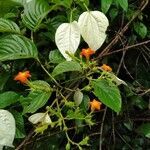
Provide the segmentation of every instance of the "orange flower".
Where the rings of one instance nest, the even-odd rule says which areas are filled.
[[[81,56],[85,56],[87,60],[91,57],[90,56],[94,54],[96,52],[90,48],[86,48],[88,49],[82,49],[82,52],[80,54]]]
[[[31,77],[31,76],[29,71],[23,71],[25,72],[20,72],[15,76],[14,80],[19,81],[22,83],[25,83],[29,80],[27,79]]]
[[[104,63],[101,67],[101,69],[106,71],[111,72],[112,70],[113,69],[109,66],[105,64]]]
[[[94,100],[90,102],[91,111],[98,110],[102,109],[101,108],[102,103],[94,99],[92,99]]]

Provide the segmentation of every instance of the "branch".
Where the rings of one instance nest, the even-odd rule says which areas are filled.
[[[122,36],[127,30],[129,26],[138,16],[144,9],[147,5],[149,1],[150,0],[144,0],[146,1],[142,1],[139,11],[138,9],[136,13],[135,11],[135,13],[131,19],[124,27],[121,31],[118,31],[118,33],[108,45],[98,56],[96,59],[98,59],[102,57],[102,56],[107,54],[110,50],[118,41],[120,36]]]
[[[148,40],[146,41],[132,45],[124,47],[124,48],[119,49],[112,52],[106,53],[108,54],[103,54],[101,57],[107,56],[113,54],[124,51],[124,50],[128,50],[132,48],[133,48],[144,45],[150,43],[150,40]]]

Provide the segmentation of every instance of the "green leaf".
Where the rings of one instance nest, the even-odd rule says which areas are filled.
[[[22,36],[18,35],[8,35],[6,36],[1,38],[0,41],[0,61],[14,60],[18,59],[33,58],[37,59],[38,55],[37,49],[35,45],[34,44],[33,42],[28,39]]]
[[[14,22],[10,20],[2,18],[0,18],[0,32],[5,32],[16,33],[20,34],[20,30],[17,24]]]
[[[103,103],[110,108],[116,112],[119,112],[121,109],[121,96],[119,90],[117,86],[111,82],[106,81],[108,80],[102,79],[99,79],[91,81],[92,86],[94,89],[94,93],[99,99]]]
[[[23,110],[23,114],[28,113],[33,113],[37,111],[37,110],[45,105],[49,98],[51,94],[51,92],[47,93],[48,92],[38,91],[31,91],[27,97],[26,98],[22,98],[20,101],[22,104],[24,108]]]
[[[81,146],[85,145],[88,146],[86,145],[90,145],[88,144],[89,138],[87,135],[79,144],[79,145],[83,145]]]
[[[50,96],[51,96],[52,90],[47,82],[38,80],[37,81],[31,82],[29,86],[30,86],[31,90],[31,91],[27,97],[22,97],[20,100],[21,103],[24,109],[23,111],[24,115],[26,113],[32,113],[36,112],[39,108],[43,107],[47,102]]]
[[[128,0],[115,0],[115,2],[119,4],[123,9],[125,11],[127,11],[128,7]]]
[[[52,90],[50,86],[47,82],[41,80],[37,80],[29,83],[31,84],[29,85],[32,91],[38,91],[51,92]]]
[[[106,14],[110,7],[113,1],[114,0],[101,0],[101,6],[102,12]]]
[[[19,99],[20,95],[19,95],[14,92],[10,91],[6,92],[5,92],[1,94],[0,95],[0,108],[4,108],[11,105],[12,104],[16,103]]]
[[[57,64],[61,63],[65,61],[65,59],[62,55],[58,50],[52,50],[54,51],[50,51],[49,55],[49,59],[51,63]]]
[[[65,72],[73,71],[77,71],[82,72],[82,69],[79,63],[72,61],[67,61],[63,62],[57,65],[54,69],[52,73],[53,76],[56,76]]]
[[[24,3],[24,12],[22,16],[22,20],[25,25],[30,29],[34,31],[36,31],[39,27],[39,26],[43,19],[49,12],[50,8],[48,2],[45,0],[33,0],[27,3]]]
[[[14,110],[10,112],[13,114],[13,115],[15,119],[16,125],[16,133],[15,138],[24,138],[26,134],[25,133],[24,122],[22,114]]]
[[[147,34],[147,27],[141,22],[136,22],[134,25],[134,29],[137,34],[142,38],[145,38]]]
[[[144,123],[146,124],[142,124],[137,130],[137,133],[138,131],[141,135],[142,134],[148,138],[150,138],[150,123]]]

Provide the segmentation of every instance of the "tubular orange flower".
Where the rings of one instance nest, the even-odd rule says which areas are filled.
[[[105,64],[104,63],[101,67],[101,69],[106,71],[111,72],[112,70],[113,69],[109,66]]]
[[[19,81],[22,83],[27,83],[29,77],[30,79],[31,75],[29,71],[23,71],[25,72],[20,72],[15,76],[14,80]]]
[[[86,57],[86,59],[89,59],[91,55],[92,55],[96,52],[90,48],[86,48],[88,49],[82,49],[82,53],[81,51],[80,55]]]
[[[102,109],[101,108],[102,103],[94,99],[92,99],[94,100],[90,102],[91,111],[98,110]]]

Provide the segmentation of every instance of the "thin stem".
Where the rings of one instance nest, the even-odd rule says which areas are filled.
[[[42,68],[46,73],[54,82],[58,87],[62,87],[60,85],[55,79],[47,70],[44,66],[40,61],[38,58],[37,62],[38,61]]]
[[[73,14],[73,10],[71,10],[70,15],[70,24],[72,22]]]
[[[84,2],[83,5],[86,9],[88,12],[89,10],[86,4]]]
[[[104,111],[104,112],[101,125],[100,130],[100,137],[99,146],[99,150],[102,150],[102,142],[103,138],[102,140],[103,136],[103,129],[105,117],[106,117],[107,107],[106,107]]]

